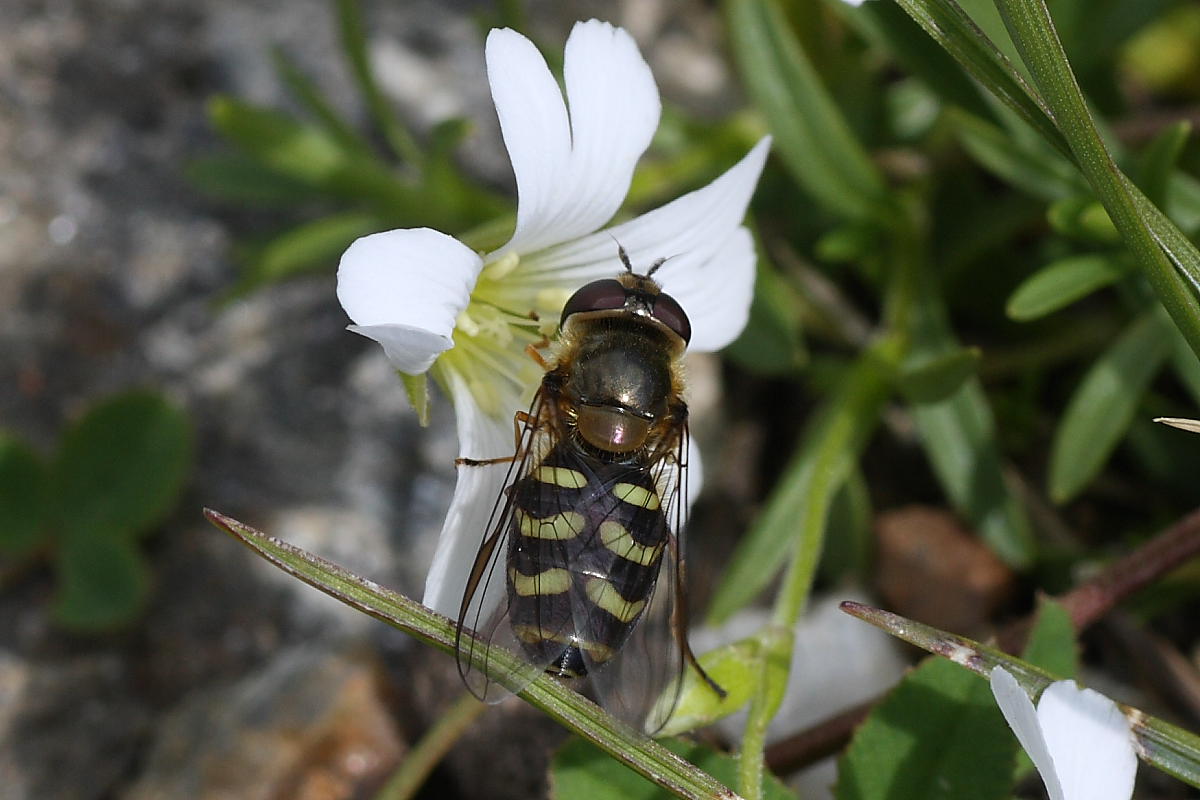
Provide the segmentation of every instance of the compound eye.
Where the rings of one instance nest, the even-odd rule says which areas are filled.
[[[652,315],[678,335],[686,345],[689,341],[691,334],[690,322],[685,312],[675,299],[664,293],[659,293],[653,308]]]
[[[626,290],[618,280],[609,278],[593,281],[583,286],[570,297],[564,306],[561,318],[560,326],[572,313],[619,309],[624,308],[626,301]]]

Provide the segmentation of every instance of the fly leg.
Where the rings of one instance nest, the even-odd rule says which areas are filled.
[[[454,459],[456,466],[463,466],[478,467],[515,462],[521,452],[522,440],[525,432],[534,422],[534,417],[526,411],[517,411],[514,416],[514,455],[485,459],[477,459],[462,457]]]
[[[714,692],[723,700],[728,693],[703,669],[691,648],[687,635],[688,626],[685,588],[685,565],[680,556],[678,541],[675,535],[669,535],[668,545],[677,566],[675,573],[675,595],[677,599],[672,612],[672,623],[678,643],[686,659]]]

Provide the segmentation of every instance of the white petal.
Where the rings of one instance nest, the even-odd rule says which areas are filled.
[[[484,537],[493,506],[502,489],[508,467],[504,464],[483,466],[459,466],[456,487],[427,579],[423,604],[452,618],[457,617],[463,592],[478,549]],[[477,404],[464,379],[453,371],[448,371],[448,380],[454,402],[461,456],[478,459],[496,458],[512,454],[514,445],[511,419],[501,420],[484,413]]]
[[[692,325],[692,336],[689,349],[696,352],[716,351],[730,344],[745,329],[754,290],[756,255],[753,237],[745,227],[738,227],[710,259],[692,264],[686,271],[667,268],[673,264],[669,261],[656,273],[665,291],[676,299],[687,314]]]
[[[395,230],[363,237],[354,242],[343,255],[339,266],[337,293],[343,308],[356,324],[350,329],[380,342],[397,368],[412,374],[423,372],[440,353],[452,346],[451,337],[457,316],[466,307],[482,263],[479,255],[451,237],[429,228]]]
[[[704,475],[700,449],[694,437],[688,437],[687,459],[688,469],[686,492],[687,510],[689,514],[702,489]]]
[[[1130,725],[1126,717],[1111,699],[1093,690],[1079,687],[1072,681],[1059,681],[1046,688],[1038,702],[1037,717],[1066,800],[1127,800],[1132,796],[1137,763]]]
[[[570,116],[557,83],[533,44],[512,30],[494,30],[489,34],[486,51],[489,82],[518,187],[517,226],[511,241],[498,251],[527,253],[592,232],[611,219],[626,195],[636,162],[648,146],[662,110],[654,80],[634,41],[624,30],[596,20],[576,24],[567,43],[564,58],[564,77]]]
[[[386,356],[396,369],[408,375],[419,375],[429,369],[440,354],[453,347],[452,337],[437,334],[418,328],[395,324],[387,325],[353,325],[346,327],[350,331],[374,340],[383,346]]]
[[[1013,676],[1002,667],[996,666],[990,676],[991,689],[998,705],[1010,727],[1042,777],[1051,800],[1066,800],[1055,768],[1055,763],[1042,732],[1034,706]]]
[[[656,258],[669,257],[657,274],[667,292],[681,302],[693,325],[692,348],[698,351],[717,349],[732,341],[744,325],[752,292],[755,264],[751,239],[741,224],[769,150],[770,137],[761,140],[739,163],[705,187],[613,228],[550,249],[524,262],[522,277],[532,284],[577,286],[593,279],[614,275],[622,269],[614,240],[625,247],[635,268],[646,269]]]

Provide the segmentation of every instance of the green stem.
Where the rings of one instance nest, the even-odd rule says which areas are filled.
[[[375,800],[406,800],[414,796],[424,783],[428,776],[449,750],[455,744],[487,707],[470,693],[463,693],[424,736],[392,774],[384,786],[375,797]]]

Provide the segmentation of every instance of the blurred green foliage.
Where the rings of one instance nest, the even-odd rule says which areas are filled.
[[[141,609],[149,592],[149,578],[138,541],[164,519],[175,504],[191,465],[191,427],[186,415],[155,392],[137,391],[111,397],[97,404],[65,430],[55,456],[47,463],[22,441],[0,433],[0,554],[13,566],[43,560],[51,562],[57,573],[58,585],[53,610],[57,621],[66,627],[83,631],[104,631],[129,623]]]

